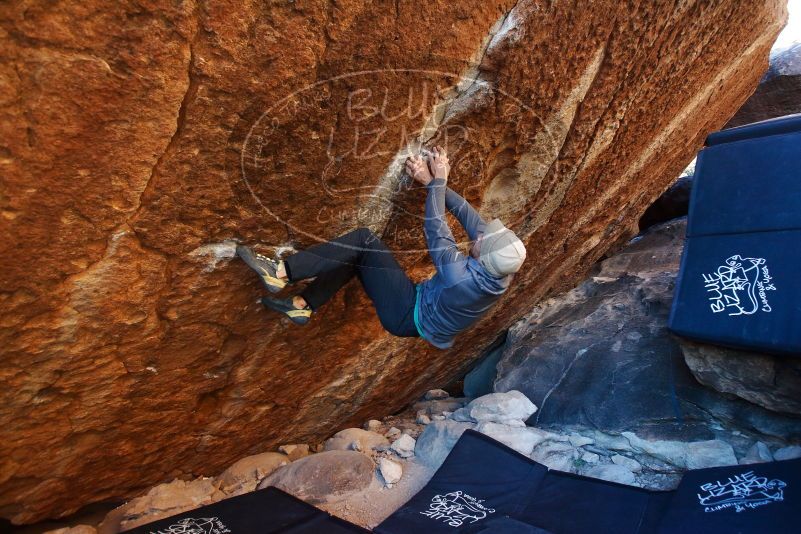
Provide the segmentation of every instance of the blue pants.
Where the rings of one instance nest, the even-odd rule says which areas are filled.
[[[416,295],[415,284],[411,281],[383,242],[368,228],[359,228],[325,243],[318,244],[289,256],[284,260],[288,279],[293,282],[309,278],[316,278],[300,294],[314,311],[333,297],[336,292],[356,275],[376,310],[382,326],[391,334],[401,337],[419,337],[413,318]]]

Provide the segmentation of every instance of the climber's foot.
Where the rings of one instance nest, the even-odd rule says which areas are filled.
[[[264,286],[271,292],[278,292],[287,285],[287,281],[278,277],[276,273],[279,267],[279,263],[271,259],[256,253],[250,248],[244,245],[237,245],[236,250],[237,255],[253,270],[258,274]]]
[[[261,300],[262,304],[267,308],[286,315],[291,321],[299,325],[305,325],[310,319],[312,312],[311,308],[307,305],[302,308],[297,308],[293,302],[293,298],[284,299],[280,299],[269,297],[263,297]]]

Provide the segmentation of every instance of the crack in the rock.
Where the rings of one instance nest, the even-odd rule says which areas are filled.
[[[189,40],[189,56],[187,64],[187,87],[181,100],[176,118],[176,127],[165,148],[159,156],[153,166],[149,178],[141,191],[133,214],[125,221],[133,227],[133,222],[137,219],[144,208],[144,200],[152,191],[155,187],[155,183],[166,158],[173,150],[185,128],[187,117],[187,108],[197,95],[199,84],[195,71],[196,65],[196,42],[200,34],[201,22],[199,18],[199,6],[195,4],[194,16],[196,25],[194,33]]]

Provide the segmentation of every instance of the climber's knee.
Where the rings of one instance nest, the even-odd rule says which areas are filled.
[[[366,227],[361,227],[354,230],[358,234],[359,242],[363,244],[368,244],[374,241],[379,238],[373,233],[373,231]]]

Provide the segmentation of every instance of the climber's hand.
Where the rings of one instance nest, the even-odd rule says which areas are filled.
[[[428,185],[433,178],[426,163],[420,155],[414,155],[406,159],[406,172],[416,181],[425,186]]]
[[[431,155],[428,158],[428,165],[434,178],[447,180],[450,169],[449,161],[445,149],[439,146],[433,148]]]

